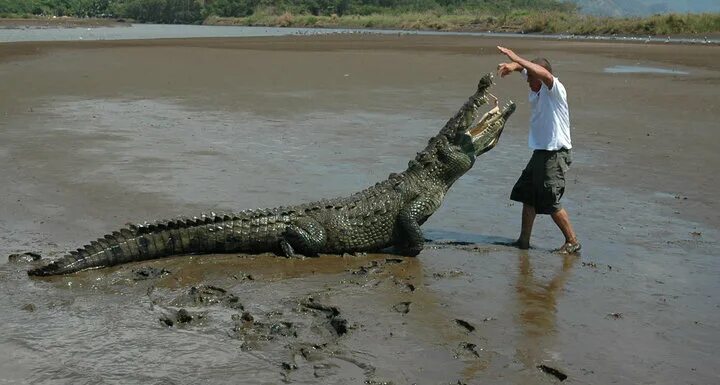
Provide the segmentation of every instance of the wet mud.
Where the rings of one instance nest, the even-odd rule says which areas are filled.
[[[571,42],[443,36],[362,36],[173,40],[73,43],[20,43],[0,45],[0,186],[0,283],[3,332],[0,336],[0,383],[225,384],[305,383],[389,384],[716,383],[720,377],[714,357],[720,338],[717,183],[710,177],[720,164],[717,125],[718,47]],[[526,86],[521,79],[498,79],[493,94],[519,104],[498,145],[451,189],[442,207],[423,227],[429,244],[417,258],[369,254],[287,259],[270,255],[192,255],[125,265],[57,277],[28,278],[26,268],[63,254],[124,225],[177,216],[285,205],[351,194],[403,169],[473,91],[478,79],[502,59],[493,48],[500,43],[528,56],[547,55],[570,94],[574,160],[563,200],[583,243],[582,256],[562,256],[550,252],[563,241],[549,218],[538,217],[530,251],[500,245],[513,240],[519,228],[520,207],[508,200],[509,191],[528,159]],[[607,73],[615,66],[667,69],[646,73]]]

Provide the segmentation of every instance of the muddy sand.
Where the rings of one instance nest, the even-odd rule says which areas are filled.
[[[546,55],[570,93],[574,159],[564,202],[584,245],[581,257],[563,257],[549,252],[563,241],[548,217],[538,217],[531,251],[492,244],[517,236],[521,206],[508,201],[509,191],[528,158],[526,86],[520,77],[498,80],[493,92],[503,100],[516,99],[518,107],[498,145],[452,188],[442,207],[422,228],[433,242],[415,259],[390,255],[330,256],[304,260],[236,255],[178,257],[44,279],[29,279],[26,263],[0,263],[1,298],[0,383],[267,384],[271,383],[518,384],[564,382],[582,384],[711,384],[720,382],[715,350],[720,343],[718,238],[718,125],[719,47],[576,42],[441,36],[351,36],[0,44],[0,186],[0,256],[31,250],[51,259],[131,222],[296,203],[350,194],[401,170],[471,94],[478,79],[502,59],[493,46],[506,45],[526,56]],[[667,70],[671,73],[626,73],[636,67]]]

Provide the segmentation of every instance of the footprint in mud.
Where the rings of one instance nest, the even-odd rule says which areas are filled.
[[[160,322],[166,326],[170,327],[177,326],[203,326],[207,325],[209,318],[207,311],[203,311],[191,312],[184,307],[194,308],[220,305],[233,310],[244,310],[243,306],[240,302],[238,297],[221,288],[207,285],[200,285],[202,286],[192,287],[185,293],[179,295],[166,303],[159,303],[162,301],[152,300],[152,306],[158,305],[164,313],[159,317]],[[141,269],[140,276],[157,274],[164,275],[166,270],[150,269],[152,270]],[[153,292],[154,287],[149,287],[148,295]]]
[[[452,271],[440,272],[436,272],[432,274],[433,278],[437,279],[450,278],[454,278],[462,276],[466,274],[466,273],[460,270],[450,270]]]
[[[393,310],[400,313],[405,314],[409,313],[410,309],[411,302],[401,302],[393,306]]]
[[[375,368],[369,364],[363,363],[350,357],[345,357],[337,355],[332,357],[328,357],[323,363],[313,365],[313,376],[316,378],[334,379],[332,378],[344,377],[348,379],[360,377],[360,375],[364,375],[367,379],[362,383],[367,384],[379,384],[383,383],[370,378],[375,373]]]
[[[476,328],[473,325],[466,321],[461,319],[455,319],[455,323],[463,328],[469,332],[473,332]]]
[[[204,323],[207,318],[206,313],[200,312],[196,312],[192,313],[183,308],[174,311],[159,318],[160,322],[165,325],[169,327],[185,325],[200,326]]]
[[[43,258],[40,254],[32,252],[25,252],[23,253],[12,254],[8,256],[8,263],[29,263],[37,261]]]
[[[364,384],[380,384],[387,383],[374,378],[376,370],[374,366],[356,359],[350,355],[337,349],[334,345],[324,344],[320,345],[316,344],[300,343],[290,347],[289,352],[291,359],[280,364],[285,371],[283,374],[287,382],[291,382],[291,377],[298,378],[311,378],[315,381],[322,379],[329,383],[347,383],[352,379],[365,378]]]
[[[458,360],[474,362],[480,361],[483,362],[488,362],[492,360],[493,354],[491,351],[489,351],[475,343],[464,341],[459,344],[453,351],[454,352],[453,357]]]
[[[351,328],[346,319],[340,316],[340,311],[337,307],[318,303],[312,297],[301,300],[289,300],[287,306],[293,309],[292,314],[278,319],[279,315],[283,317],[284,311],[273,311],[263,314],[252,314],[246,311],[241,314],[234,314],[232,318],[234,325],[229,335],[242,341],[241,350],[273,349],[266,344],[277,346],[283,346],[289,343],[298,344],[297,340],[305,340],[314,341],[313,346],[323,346],[334,342],[340,337],[348,333]]]
[[[240,303],[238,297],[219,287],[207,285],[192,287],[168,302],[169,306],[180,309],[169,311],[159,319],[164,326],[182,328],[189,326],[206,326],[211,319],[206,312],[190,312],[186,308],[221,306],[238,311],[230,315],[231,324],[228,333],[230,337],[238,340],[240,351],[259,351],[273,354],[283,377],[288,381],[306,378],[317,379],[321,378],[336,383],[342,383],[352,378],[364,378],[367,383],[382,383],[373,378],[375,369],[372,365],[355,359],[351,353],[344,353],[338,342],[354,328],[343,316],[340,307],[322,302],[311,296],[300,298],[289,298],[282,300],[279,308],[261,312],[255,307],[247,311]],[[221,318],[211,317],[219,322]]]
[[[462,342],[455,351],[454,357],[457,359],[480,358],[480,353],[478,352],[478,348],[476,344],[467,342]]]
[[[568,378],[568,375],[557,369],[547,366],[543,364],[544,365],[538,365],[537,368],[546,373],[556,377],[561,382]]]
[[[133,276],[133,280],[137,281],[161,278],[172,273],[168,270],[164,268],[160,269],[152,267],[141,267],[143,268],[134,269],[132,270]]]
[[[393,278],[393,283],[400,288],[400,290],[408,292],[413,292],[416,290],[416,286],[414,284],[407,282],[396,279],[398,278]]]
[[[349,271],[353,275],[365,275],[379,273],[383,271],[385,265],[390,265],[403,263],[406,261],[401,258],[386,258],[383,260],[372,260],[369,264],[361,266],[359,268]]]
[[[195,287],[191,287],[186,294],[180,295],[170,302],[170,305],[178,307],[185,306],[208,306],[218,304],[231,309],[243,310],[244,308],[238,297],[222,288],[208,285],[202,285]]]
[[[309,298],[299,304],[305,308],[319,311],[325,314],[329,327],[328,329],[334,332],[337,337],[342,336],[348,332],[348,324],[347,320],[340,316],[340,312],[337,307],[324,305],[317,303],[311,296]]]
[[[296,325],[292,322],[285,321],[263,322],[256,321],[254,317],[245,311],[242,315],[238,314],[233,315],[232,318],[234,325],[230,334],[234,338],[238,339],[242,341],[240,348],[244,351],[249,351],[261,349],[265,343],[273,341],[285,341],[289,339],[298,339],[298,331]]]

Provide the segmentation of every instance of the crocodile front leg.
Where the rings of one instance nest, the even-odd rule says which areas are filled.
[[[410,256],[416,256],[423,250],[425,239],[420,227],[430,215],[440,207],[444,194],[442,193],[428,193],[422,195],[414,200],[400,211],[398,216],[396,236],[396,247],[400,253]]]
[[[316,256],[321,250],[326,240],[326,232],[323,226],[319,222],[312,218],[304,217],[295,220],[291,225],[287,226],[280,242],[280,247],[284,255],[289,258],[294,257],[298,253],[309,257]]]

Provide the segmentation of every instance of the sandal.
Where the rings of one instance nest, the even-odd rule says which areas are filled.
[[[558,249],[554,251],[561,254],[572,254],[576,253],[580,251],[582,246],[579,242],[571,243],[566,243]]]

